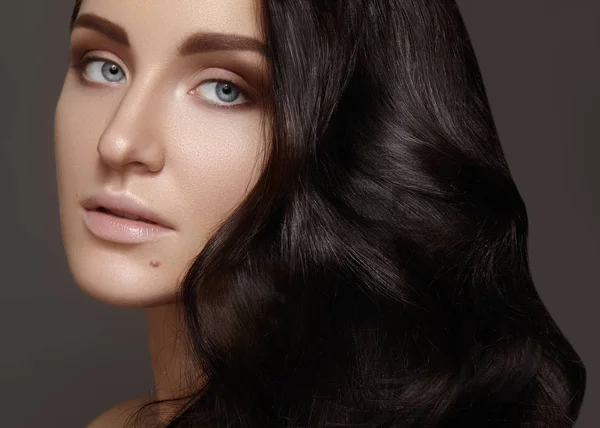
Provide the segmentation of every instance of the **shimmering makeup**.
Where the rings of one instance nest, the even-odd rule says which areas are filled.
[[[269,121],[260,89],[267,83],[267,62],[255,0],[183,0],[175,2],[149,2],[145,0],[85,0],[71,33],[70,65],[56,109],[55,126],[55,149],[63,239],[72,273],[79,286],[95,298],[121,306],[149,307],[173,301],[184,273],[219,226],[245,198],[260,175],[268,147]],[[85,223],[84,201],[97,196],[123,206],[114,213],[141,207],[172,224],[175,232],[145,242],[117,239],[125,220],[111,217],[106,225],[112,233],[95,235]]]

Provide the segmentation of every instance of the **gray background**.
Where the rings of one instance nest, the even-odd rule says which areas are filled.
[[[68,24],[73,0],[2,0],[0,7],[0,137],[0,181],[2,238],[0,242],[2,290],[0,317],[0,427],[82,427],[107,407],[149,391],[152,383],[144,316],[142,310],[115,308],[93,300],[80,291],[70,276],[60,237],[53,151],[53,113],[67,66],[69,45]],[[598,46],[600,39],[600,2],[593,0],[461,0],[460,5],[478,57],[505,152],[515,180],[526,203],[530,220],[530,255],[534,280],[545,304],[588,367],[588,386],[577,428],[597,428],[600,391],[600,349],[598,345],[599,312],[597,302],[600,227],[599,178],[600,142],[597,119],[600,101],[600,66]]]

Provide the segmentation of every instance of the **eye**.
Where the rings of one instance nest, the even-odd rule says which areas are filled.
[[[250,103],[250,100],[246,97],[245,93],[232,82],[227,80],[215,79],[208,80],[199,85],[194,91],[196,93],[200,92],[204,98],[208,99],[210,104],[215,104],[220,107],[230,108],[244,104]]]
[[[80,66],[82,67],[82,72],[88,80],[101,83],[106,82],[115,83],[119,83],[120,79],[124,78],[125,75],[120,66],[119,66],[113,62],[100,58],[90,56],[82,59]]]

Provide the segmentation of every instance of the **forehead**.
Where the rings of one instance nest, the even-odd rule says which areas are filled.
[[[90,13],[99,15],[123,27],[126,31],[132,45],[150,45],[157,49],[171,47],[184,39],[187,35],[201,31],[225,33],[251,37],[263,41],[260,25],[260,0],[83,0],[79,14]]]

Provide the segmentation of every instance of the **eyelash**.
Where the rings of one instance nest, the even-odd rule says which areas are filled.
[[[224,104],[220,104],[210,101],[205,102],[211,106],[223,109],[235,109],[246,108],[252,103],[244,90],[243,90],[237,85],[231,81],[226,79],[209,79],[202,82],[198,87],[210,83],[221,83],[229,85],[239,92],[246,101],[236,104],[227,105],[227,103]],[[76,67],[79,75],[82,77],[86,67],[89,63],[96,62],[102,62],[114,65],[122,69],[119,65],[114,62],[104,58],[95,56],[87,56],[80,60]],[[194,92],[198,91],[194,88]]]

